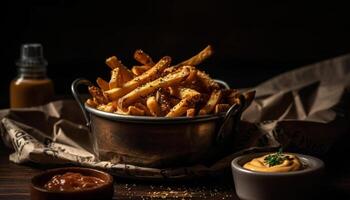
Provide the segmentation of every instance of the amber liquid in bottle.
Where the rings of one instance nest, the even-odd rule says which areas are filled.
[[[15,108],[28,107],[41,105],[45,104],[49,102],[53,99],[54,93],[54,86],[52,80],[46,76],[46,69],[47,61],[43,58],[42,47],[40,44],[26,44],[22,46],[21,53],[21,59],[17,62],[18,70],[18,76],[11,82],[10,87],[10,107]]]

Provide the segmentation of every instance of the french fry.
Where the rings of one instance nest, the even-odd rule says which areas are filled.
[[[121,78],[120,68],[114,68],[111,72],[111,78],[109,82],[109,89],[117,88],[122,87],[123,83],[122,76]]]
[[[160,116],[161,111],[160,108],[160,107],[157,101],[156,100],[155,96],[150,96],[149,98],[148,96],[146,103],[149,110],[152,116]]]
[[[139,108],[139,109],[144,111],[144,115],[152,116],[152,114],[148,108],[148,107],[141,103],[135,103],[134,106],[138,108]]]
[[[122,88],[112,88],[112,89],[105,91],[104,90],[104,94],[105,98],[106,98],[111,101],[119,100],[117,99],[127,93],[127,91],[123,91]]]
[[[220,89],[220,88],[219,84],[212,79],[205,73],[203,72],[198,70],[197,72],[197,76],[198,78],[206,88],[207,90],[216,89]]]
[[[182,115],[185,113],[189,112],[188,115],[191,115],[191,112],[195,112],[193,111],[188,111],[190,107],[192,107],[200,98],[200,93],[192,89],[188,88],[182,88],[179,93],[180,97],[182,99],[178,104],[174,106],[166,116],[169,117],[177,117]]]
[[[178,69],[173,66],[171,67],[166,68],[163,72],[163,75],[166,75],[174,72]]]
[[[96,105],[97,107],[99,104],[99,103],[95,97],[92,98],[93,101]]]
[[[169,112],[170,110],[175,104],[172,104],[171,99],[171,97],[169,93],[165,89],[161,88],[157,90],[156,95],[156,100],[160,106],[161,112],[162,115]]]
[[[196,99],[195,101],[194,96],[191,97],[182,99],[178,104],[174,106],[166,116],[167,117],[177,117],[181,116],[186,113],[188,109],[192,108],[196,102]]]
[[[188,99],[182,99],[178,104],[174,106],[166,116],[167,117],[178,117],[182,115],[187,112],[187,111],[190,107],[190,100]]]
[[[104,97],[103,93],[100,88],[93,86],[89,86],[88,88],[89,92],[94,99],[97,99],[95,100],[99,103],[97,104],[107,104],[108,102],[108,100]]]
[[[182,70],[172,74],[168,74],[167,76],[163,77],[161,77],[151,82],[149,82],[142,86],[135,89],[119,99],[118,102],[118,106],[122,108],[129,105],[134,102],[140,97],[144,97],[153,92],[159,88],[164,88],[179,83],[185,79],[189,74],[189,70],[183,69],[185,70]]]
[[[107,58],[105,62],[112,70],[116,68],[126,68],[116,56],[112,56],[108,58]]]
[[[220,112],[225,112],[230,108],[230,104],[217,104],[215,107],[214,113],[217,114],[222,113]]]
[[[135,106],[129,106],[127,114],[132,115],[139,116],[143,116],[145,113],[145,111],[140,109]]]
[[[98,76],[96,82],[99,87],[92,86],[88,87],[90,93],[92,97],[86,100],[86,105],[103,111],[126,115],[148,116],[161,117],[178,117],[182,116],[193,117],[197,115],[201,115],[218,114],[226,111],[234,104],[243,104],[243,109],[249,105],[253,99],[255,95],[254,91],[248,92],[241,94],[238,90],[232,89],[225,89],[222,87],[205,72],[200,70],[195,67],[213,54],[212,48],[209,44],[207,47],[194,56],[176,65],[170,66],[171,58],[166,56],[161,59],[155,64],[150,56],[141,50],[136,50],[134,54],[135,60],[139,62],[141,66],[135,66],[130,70],[125,67],[114,55],[106,60],[106,64],[112,69],[109,83]]]
[[[138,76],[142,74],[147,71],[150,67],[148,66],[133,66],[131,70],[132,71],[134,75]]]
[[[97,85],[104,91],[109,90],[109,86],[108,82],[103,79],[99,77],[96,79],[96,81]]]
[[[188,88],[181,88],[179,92],[179,98],[183,99],[186,98],[194,98],[196,101],[199,100],[200,97],[200,93],[195,90]]]
[[[186,116],[189,117],[194,117],[195,115],[195,108],[191,108],[186,111]]]
[[[118,114],[129,115],[139,116],[143,116],[145,115],[145,111],[135,106],[130,106],[126,109],[121,109],[119,108],[114,112]]]
[[[117,108],[117,104],[114,100],[113,102],[113,106],[115,109],[116,110],[115,113],[125,115],[127,115],[128,111],[128,109],[122,109],[118,107]]]
[[[96,108],[99,104],[94,101],[94,100],[90,98],[86,100],[86,104],[91,107]]]
[[[122,82],[124,83],[132,79],[133,77],[133,75],[131,71],[125,66],[122,63],[116,56],[113,56],[106,59],[106,63],[112,70],[116,68],[118,68],[120,69],[119,72],[121,75]]]
[[[155,64],[150,56],[140,49],[138,50],[136,50],[134,54],[134,59],[136,60],[142,64],[150,68],[151,67]]]
[[[186,65],[195,66],[201,63],[213,54],[213,50],[211,46],[209,44],[208,46],[196,55],[187,60],[184,61],[174,66],[177,67],[178,67]]]
[[[123,85],[123,87],[119,88],[114,88],[110,90],[104,92],[105,96],[109,99],[112,100],[116,100],[133,90],[139,86],[155,79],[159,77],[160,73],[167,67],[170,65],[171,59],[170,57],[166,56],[165,55],[158,63],[141,75],[134,78]]]
[[[222,94],[221,90],[213,90],[209,98],[209,99],[206,104],[201,110],[200,108],[199,115],[205,115],[211,113],[214,109],[216,105],[217,104],[218,104],[221,99],[222,95]]]
[[[197,69],[195,67],[189,66],[190,71],[190,74],[186,80],[185,83],[190,84],[194,81],[196,80],[197,76]],[[188,66],[184,66],[187,67],[188,67]]]
[[[113,104],[106,104],[108,105],[102,104],[98,105],[96,108],[99,110],[107,112],[114,112],[115,110],[115,108],[111,105]]]

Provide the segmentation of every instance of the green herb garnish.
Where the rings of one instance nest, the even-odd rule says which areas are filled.
[[[288,159],[288,156],[284,156],[282,153],[282,148],[280,148],[279,151],[273,154],[271,154],[266,157],[265,156],[264,162],[270,167],[281,164],[284,160]]]

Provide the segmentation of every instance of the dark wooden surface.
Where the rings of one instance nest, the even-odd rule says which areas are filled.
[[[218,178],[181,182],[170,182],[166,183],[154,182],[145,182],[126,180],[115,178],[115,190],[114,199],[194,199],[239,199],[235,194],[233,182],[230,173],[225,176]],[[6,199],[19,200],[30,199],[29,188],[30,178],[37,173],[46,170],[42,167],[31,164],[23,165],[14,164],[8,161],[9,152],[2,146],[0,146],[0,199]],[[323,190],[318,192],[320,197],[323,199],[350,199],[350,168],[342,163],[336,171],[333,167],[327,169],[327,175]]]
[[[234,188],[231,176],[218,178],[207,180],[201,180],[181,182],[172,182],[166,183],[162,182],[144,182],[127,180],[123,179],[115,178],[114,191],[114,199],[192,199],[238,199],[234,192]],[[31,177],[36,174],[46,169],[41,166],[37,166],[33,164],[21,165],[15,164],[8,161],[9,152],[0,145],[0,199],[6,199],[19,200],[30,199],[29,189]]]

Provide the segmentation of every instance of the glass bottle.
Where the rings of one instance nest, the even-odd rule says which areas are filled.
[[[25,44],[21,46],[21,52],[20,59],[16,63],[18,71],[18,76],[11,81],[10,88],[10,107],[12,108],[29,107],[41,105],[45,104],[49,102],[53,99],[54,93],[54,88],[52,80],[47,77],[46,72],[47,62],[43,55],[43,48],[41,44]]]

